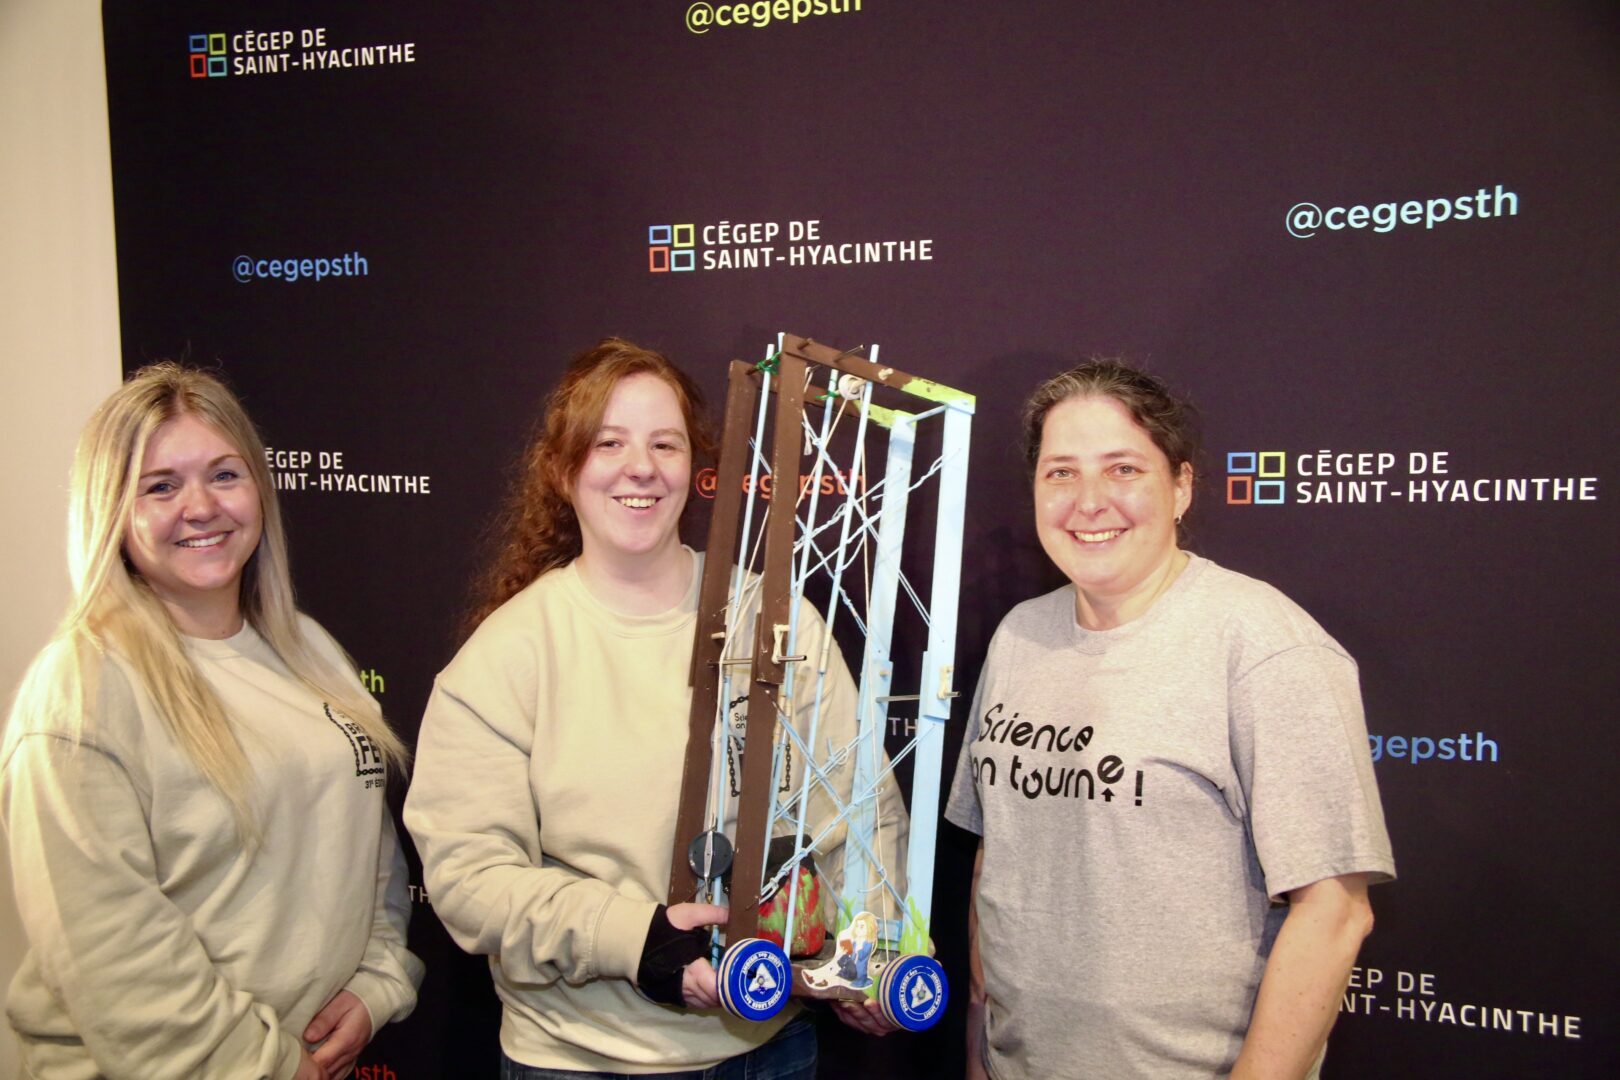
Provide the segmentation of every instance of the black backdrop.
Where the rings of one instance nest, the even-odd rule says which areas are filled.
[[[1206,415],[1207,471],[1191,519],[1196,550],[1281,586],[1358,657],[1401,879],[1374,892],[1378,921],[1334,1033],[1329,1076],[1608,1076],[1620,1068],[1615,763],[1614,349],[1620,324],[1620,21],[1609,3],[930,3],[877,0],[767,5],[595,2],[455,5],[399,0],[387,5],[108,2],[104,7],[125,365],[181,354],[223,365],[277,452],[303,604],[353,652],[396,725],[412,736],[433,675],[449,658],[477,543],[541,396],[568,357],[610,332],[668,351],[719,397],[726,359],[753,356],[782,328],[843,345],[879,341],[889,362],[978,394],[959,657],[969,687],[996,622],[1013,603],[1059,583],[1036,543],[1014,445],[1019,397],[1040,378],[1089,354],[1127,354],[1189,391]],[[363,1077],[491,1074],[498,1011],[481,962],[461,956],[419,902],[412,940],[430,967],[419,1010],[366,1051]],[[925,1077],[958,1075],[969,839],[945,826],[938,866],[936,937],[960,994],[946,1024],[923,1036],[871,1044],[826,1025],[823,1075]]]

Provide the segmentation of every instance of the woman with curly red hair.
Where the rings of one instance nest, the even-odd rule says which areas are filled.
[[[434,908],[460,946],[487,957],[502,1006],[503,1077],[522,1079],[649,1073],[698,1077],[815,1076],[815,1034],[794,1009],[758,1025],[721,1012],[704,927],[725,923],[727,909],[703,903],[660,904],[669,878],[691,693],[688,681],[703,556],[680,543],[679,528],[697,456],[711,450],[698,389],[667,357],[611,337],[577,358],[554,392],[499,524],[497,554],[478,586],[470,637],[437,681],[424,718],[405,822],[418,843]],[[856,690],[835,649],[820,724],[835,740],[853,733]],[[818,864],[836,869],[844,833],[841,825],[817,849]],[[897,833],[903,810],[892,784],[884,801],[885,828]],[[836,818],[830,796],[819,789],[809,808],[812,821]],[[825,624],[805,608],[806,651],[815,652]],[[831,782],[849,785],[848,765],[827,768]]]

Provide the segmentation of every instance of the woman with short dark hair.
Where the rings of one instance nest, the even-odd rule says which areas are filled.
[[[1273,588],[1180,548],[1178,530],[1192,500],[1197,442],[1190,409],[1156,379],[1116,362],[1097,360],[1039,386],[1025,408],[1025,438],[1037,537],[1069,584],[1013,608],[990,642],[946,817],[981,836],[970,914],[969,1076],[1012,1080],[1066,1077],[1301,1077],[1314,1074],[1357,952],[1373,921],[1366,886],[1395,873],[1369,755],[1355,662],[1308,614]]]

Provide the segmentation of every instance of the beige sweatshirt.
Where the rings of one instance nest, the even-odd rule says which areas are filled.
[[[412,1010],[423,967],[403,943],[409,910],[404,866],[373,755],[340,726],[343,717],[292,676],[258,633],[246,627],[226,641],[185,640],[188,652],[231,716],[249,763],[265,841],[256,851],[243,850],[228,805],[174,742],[144,689],[116,657],[104,662],[92,710],[79,741],[57,720],[14,712],[0,771],[0,806],[9,834],[13,876],[29,949],[11,986],[7,1007],[29,1073],[41,1079],[108,1077],[290,1078],[296,1070],[300,1035],[316,1012],[339,990],[350,989],[368,1006],[374,1030]],[[301,626],[313,644],[343,669],[340,652],[319,626],[305,617]]]
[[[691,694],[688,681],[702,557],[695,553],[692,586],[677,608],[652,616],[627,616],[610,610],[592,596],[573,565],[547,573],[489,617],[438,678],[424,718],[405,820],[423,858],[430,901],[455,940],[470,952],[486,955],[503,1005],[502,1046],[512,1059],[540,1067],[637,1073],[704,1068],[763,1044],[788,1019],[756,1024],[713,1011],[691,1011],[650,1003],[632,985],[651,916],[667,890]],[[837,649],[833,649],[816,746],[843,745],[855,735],[855,686]],[[880,826],[896,866],[903,866],[904,806],[892,781],[880,797]],[[835,887],[842,868],[842,826],[818,850],[818,864]],[[808,605],[801,608],[801,651],[816,657],[825,625]],[[812,823],[833,818],[833,802],[823,790],[811,802]],[[807,732],[814,694],[797,694],[795,727]],[[847,798],[850,766],[832,772]],[[795,787],[803,774],[795,762],[790,781]]]

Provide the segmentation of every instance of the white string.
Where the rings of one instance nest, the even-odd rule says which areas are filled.
[[[846,609],[863,639],[870,632],[864,614],[871,610],[872,547],[891,500],[886,498],[888,477],[869,483],[865,445],[871,387],[864,388],[855,451],[850,458],[845,496],[823,522],[814,521],[821,481],[828,469],[840,473],[830,446],[852,401],[838,397],[834,370],[823,416],[824,431],[818,434],[804,409],[799,416],[807,453],[814,455],[809,481],[787,496],[799,532],[791,548],[798,567],[789,583],[794,615],[810,581],[818,574],[826,575],[830,589],[821,661],[817,665],[815,717],[819,708],[838,609]],[[879,889],[885,925],[891,924],[895,904],[904,905],[887,866],[882,827],[875,829],[874,845],[847,827],[851,815],[869,803],[876,815],[882,810],[878,792],[893,779],[896,766],[915,750],[922,738],[934,735],[933,726],[918,726],[916,735],[882,767],[864,790],[843,798],[830,775],[846,766],[864,734],[858,731],[842,748],[827,740],[827,754],[820,759],[812,752],[813,738],[800,733],[778,700],[775,746],[777,754],[797,748],[805,769],[803,782],[783,799],[772,798],[771,823],[795,820],[795,852],[762,886],[779,885],[794,866],[842,825],[846,843],[857,843],[873,869],[873,878],[859,890],[863,895]],[[771,512],[785,497],[762,450],[771,375],[766,370],[755,437],[750,439],[751,476],[748,518],[752,517],[753,493],[772,486],[756,532],[744,521],[739,562],[726,614],[728,660],[739,659],[740,631],[749,611],[754,613],[764,577],[757,569]],[[813,787],[826,790],[836,812],[808,844],[802,827]],[[926,605],[903,571],[896,567],[897,581],[926,628],[931,620]],[[943,453],[906,486],[908,495],[940,472],[947,460]],[[844,587],[843,573],[860,560],[860,598]],[[723,822],[729,797],[722,776],[711,776],[711,785],[720,788],[716,819]],[[717,729],[730,733],[729,686],[719,707]],[[882,725],[874,724],[864,736],[872,741],[873,760],[883,760],[876,752],[883,743]],[[840,542],[823,549],[822,534],[839,525]],[[800,512],[807,502],[811,508],[806,518]],[[806,387],[810,386],[812,369],[807,369]]]

